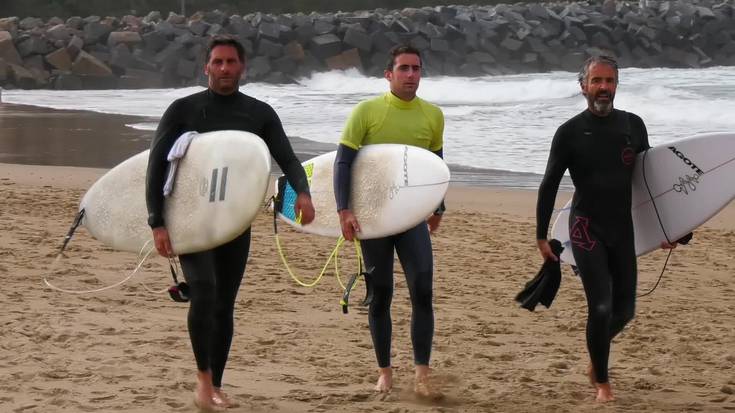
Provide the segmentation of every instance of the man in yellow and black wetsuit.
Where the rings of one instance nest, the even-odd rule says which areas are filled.
[[[390,85],[390,92],[359,103],[353,111],[345,126],[335,160],[334,183],[335,195],[343,236],[348,240],[359,238],[360,226],[349,205],[351,166],[360,148],[369,144],[393,143],[417,146],[429,150],[442,157],[444,120],[442,110],[416,96],[421,76],[422,64],[419,51],[409,46],[400,46],[392,50],[384,74]],[[415,368],[415,391],[419,396],[437,398],[441,394],[429,384],[429,365],[434,327],[432,299],[433,281],[433,260],[430,233],[438,228],[444,208],[443,204],[424,222],[404,232],[387,237],[360,241],[366,268],[374,268],[372,276],[374,295],[369,310],[369,324],[380,373],[376,386],[376,391],[389,392],[393,384],[390,357],[392,327],[390,309],[393,293],[393,265],[395,248],[405,273],[412,304],[411,336],[413,344]]]

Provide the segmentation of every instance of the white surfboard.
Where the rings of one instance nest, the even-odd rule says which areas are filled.
[[[428,217],[440,204],[446,193],[450,178],[449,169],[443,160],[430,151],[415,146],[396,144],[375,144],[364,146],[359,150],[352,167],[352,177],[350,206],[361,226],[360,239],[378,238],[399,233],[415,226]],[[331,237],[339,237],[341,232],[333,188],[333,168],[336,155],[334,151],[314,158],[303,163],[309,181],[311,196],[316,212],[315,220],[307,225],[301,225],[293,211],[296,195],[288,183],[280,194],[283,203],[278,215],[281,219],[304,232]]]
[[[699,135],[654,147],[645,154],[639,154],[634,168],[632,187],[632,215],[634,227],[636,255],[642,255],[660,247],[661,242],[668,240],[674,241],[687,234],[710,219],[735,198],[735,133],[714,133]],[[558,239],[565,248],[561,256],[562,261],[575,265],[569,234],[569,218],[570,200],[558,215],[551,231],[552,238]]]
[[[199,134],[191,143],[184,158],[180,162],[172,194],[164,202],[164,219],[176,254],[190,253],[209,249],[230,241],[246,230],[254,219],[262,203],[268,183],[270,170],[270,153],[261,138],[251,133],[239,131],[219,131]],[[82,223],[94,237],[112,248],[125,251],[139,252],[146,242],[152,240],[152,232],[147,223],[148,216],[145,197],[145,180],[149,151],[145,151],[130,158],[113,168],[92,185],[82,199],[80,206],[85,212]]]

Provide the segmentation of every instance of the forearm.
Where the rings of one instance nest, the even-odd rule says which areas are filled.
[[[358,151],[340,143],[337,150],[337,154],[335,159],[333,175],[333,184],[336,204],[338,211],[346,209],[349,209],[349,202],[351,187],[351,167],[357,155]]]

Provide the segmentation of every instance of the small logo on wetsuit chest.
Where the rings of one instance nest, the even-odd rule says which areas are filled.
[[[621,157],[623,164],[627,166],[632,165],[636,157],[636,155],[632,148],[629,147],[625,147],[622,152]]]

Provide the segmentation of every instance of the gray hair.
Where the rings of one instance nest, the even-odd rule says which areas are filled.
[[[601,55],[597,56],[593,56],[587,59],[583,65],[582,68],[578,74],[578,80],[580,84],[584,84],[588,77],[589,73],[589,68],[594,64],[604,64],[609,66],[613,68],[615,72],[615,77],[616,85],[618,82],[618,71],[619,67],[617,62],[614,57],[609,56],[605,55]]]

